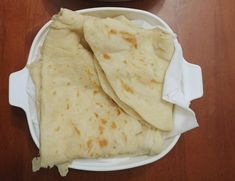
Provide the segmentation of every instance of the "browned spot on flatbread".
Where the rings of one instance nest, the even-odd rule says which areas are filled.
[[[92,140],[90,138],[87,142],[87,146],[89,150],[92,146]]]
[[[132,37],[133,35],[125,31],[120,31],[120,34],[124,37]]]
[[[68,110],[70,109],[70,105],[68,103],[66,106],[67,111]]]
[[[116,105],[115,101],[112,99],[110,99],[110,102],[113,104],[111,105]]]
[[[117,115],[119,116],[120,115],[122,111],[118,108],[117,111]]]
[[[95,112],[94,114],[97,119],[99,116],[99,114]]]
[[[71,123],[76,133],[80,136],[81,132],[80,132],[79,128],[77,128],[75,124],[72,122]]]
[[[127,64],[127,60],[124,60],[123,63],[126,64]]]
[[[133,89],[127,85],[124,81],[121,80],[121,84],[124,90],[132,94],[134,93]]]
[[[160,82],[155,81],[157,80],[151,79],[150,82],[153,83],[158,84]]]
[[[89,76],[93,76],[94,75],[88,67],[86,70],[86,71]]]
[[[117,34],[117,30],[111,29],[109,32],[109,34]]]
[[[125,40],[131,44],[136,48],[137,48],[137,43],[135,38],[124,38]]]
[[[136,48],[137,48],[137,41],[134,35],[127,32],[121,31],[120,32],[120,33],[123,39],[129,43]]]
[[[56,95],[56,91],[53,91],[52,94],[55,95]]]
[[[109,54],[105,53],[103,54],[103,58],[107,60],[111,58]]]
[[[100,125],[99,128],[99,134],[102,135],[104,131],[105,128],[104,127]]]
[[[117,127],[115,122],[112,122],[111,127],[112,129],[116,129]]]
[[[103,105],[100,103],[96,103],[96,105],[100,106],[102,109]]]
[[[102,124],[106,124],[107,122],[107,120],[102,118],[100,120]]]
[[[100,87],[95,80],[92,80],[91,82],[95,89],[99,90],[100,88]]]
[[[78,90],[76,96],[77,94],[77,96],[78,98],[80,94]]]
[[[107,140],[103,138],[104,139],[101,139],[97,142],[99,142],[99,146],[102,148],[107,147],[108,143],[108,141]]]
[[[94,90],[93,93],[94,95],[98,93],[99,91],[98,90]]]
[[[78,135],[80,135],[80,130],[76,127],[75,126],[75,130]]]

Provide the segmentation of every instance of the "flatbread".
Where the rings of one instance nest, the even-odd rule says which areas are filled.
[[[104,92],[114,101],[115,101],[118,106],[125,112],[134,118],[147,126],[149,126],[142,118],[142,117],[138,115],[138,113],[118,98],[118,97],[112,88],[107,79],[104,73],[104,72],[101,68],[98,62],[97,63],[97,59],[94,59],[95,68],[97,72],[97,77],[98,75],[99,82]]]
[[[36,101],[37,115],[39,121],[40,119],[40,102],[41,96],[40,98],[41,88],[41,65],[42,67],[41,61],[37,60],[35,61],[29,65],[27,66],[31,76],[34,84],[35,86],[35,90],[36,98],[35,103]]]
[[[36,83],[41,81],[40,98],[41,117],[40,124],[40,158],[33,159],[34,171],[42,167],[50,167],[57,165],[62,175],[66,175],[68,164],[73,160],[79,158],[95,158],[128,155],[156,154],[160,152],[163,143],[160,131],[155,130],[142,125],[139,121],[122,111],[117,105],[109,96],[105,94],[99,83],[94,64],[94,59],[93,55],[84,45],[81,36],[82,31],[78,28],[75,28],[73,23],[64,25],[60,19],[70,19],[70,16],[77,17],[75,12],[63,13],[63,11],[53,18],[53,22],[49,29],[48,33],[41,49],[40,63],[36,66],[29,66],[30,72],[36,87],[40,84]],[[80,21],[82,15],[78,15]],[[40,74],[34,72],[41,72]]]
[[[120,100],[112,88],[106,77],[105,73],[104,72],[100,66],[97,59],[95,57],[94,62],[97,73],[98,78],[101,86],[105,93],[112,99],[116,102],[119,107],[123,109],[126,113],[130,115],[141,122],[142,123],[149,127],[151,126],[145,121],[143,119],[139,114],[124,102]],[[135,29],[138,30],[139,28],[135,26],[132,22],[128,20],[125,16],[121,15],[120,16],[114,17],[114,19],[119,21],[130,26]]]
[[[126,23],[110,18],[103,19],[89,19],[84,24],[84,34],[85,38],[95,55],[101,68],[103,70],[108,82],[119,99],[140,115],[144,120],[156,128],[166,131],[173,130],[173,124],[172,113],[173,105],[167,102],[162,99],[162,85],[164,80],[164,76],[174,51],[174,47],[172,38],[170,34],[166,33],[159,29],[149,30],[134,28]]]

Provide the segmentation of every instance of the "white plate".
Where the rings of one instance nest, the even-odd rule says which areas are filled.
[[[181,135],[177,135],[167,140],[164,144],[163,150],[160,154],[152,156],[125,157],[121,158],[99,159],[82,159],[74,160],[68,167],[81,170],[98,171],[104,171],[119,170],[131,168],[151,163],[158,160],[167,154],[174,146]],[[38,124],[36,118],[36,113],[29,107],[32,106],[32,98],[27,93],[27,82],[29,78],[29,73],[26,67],[20,71],[11,74],[9,79],[9,101],[11,105],[16,106],[21,108],[25,111],[31,135],[36,145],[39,147],[39,133]],[[162,19],[155,15],[145,11],[133,9],[125,8],[113,8],[107,7],[103,8],[93,8],[76,11],[83,14],[101,17],[124,15],[128,18],[132,20],[139,19],[143,20],[154,26],[158,25],[162,27],[171,32],[173,32],[171,29]],[[27,63],[28,64],[32,63],[38,55],[39,48],[47,31],[50,21],[40,29],[32,44],[29,55]]]

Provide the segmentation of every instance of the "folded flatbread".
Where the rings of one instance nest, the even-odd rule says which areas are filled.
[[[135,28],[131,25],[118,20],[110,18],[100,19],[88,19],[84,24],[84,35],[86,40],[94,53],[100,67],[102,70],[98,75],[104,73],[105,81],[100,75],[101,85],[107,88],[105,92],[111,97],[116,96],[114,100],[119,99],[118,104],[121,102],[130,107],[129,110],[131,110],[138,114],[144,120],[154,127],[166,131],[173,130],[173,121],[172,117],[173,105],[167,102],[162,99],[162,85],[164,80],[164,76],[174,51],[174,46],[172,36],[159,29],[147,30],[139,28]]]
[[[68,168],[68,164],[73,160],[79,158],[92,158],[128,155],[156,154],[160,152],[162,145],[162,141],[161,132],[147,127],[137,120],[122,110],[101,88],[95,68],[93,53],[88,49],[83,37],[82,24],[87,19],[93,19],[62,8],[60,13],[54,17],[41,49],[41,55],[40,60],[31,66],[29,66],[30,72],[38,91],[38,97],[40,104],[40,158],[34,159],[34,171],[41,167],[50,167],[57,165],[62,175],[66,175]],[[38,89],[39,84],[41,88]]]

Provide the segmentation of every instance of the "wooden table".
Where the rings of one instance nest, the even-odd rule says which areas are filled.
[[[42,25],[49,20],[52,15],[59,11],[62,6],[74,10],[93,7],[108,6],[116,6],[137,8],[146,10],[156,14],[168,22],[177,34],[183,48],[186,59],[193,63],[198,64],[202,67],[204,83],[204,97],[192,102],[192,107],[196,112],[200,127],[184,134],[171,152],[159,161],[145,166],[128,170],[112,172],[95,172],[79,171],[71,169],[66,179],[71,180],[89,181],[100,180],[137,180],[141,181],[154,180],[214,180],[235,180],[235,174],[235,85],[235,22],[235,2],[231,0],[138,0],[124,3],[105,3],[86,0],[14,0],[10,1],[1,0],[0,5],[0,180],[62,180],[55,168],[49,170],[43,169],[33,174],[31,170],[31,160],[38,154],[38,150],[31,138],[24,113],[21,109],[10,106],[8,102],[8,80],[9,74],[20,69],[25,66],[30,46],[35,35]]]

